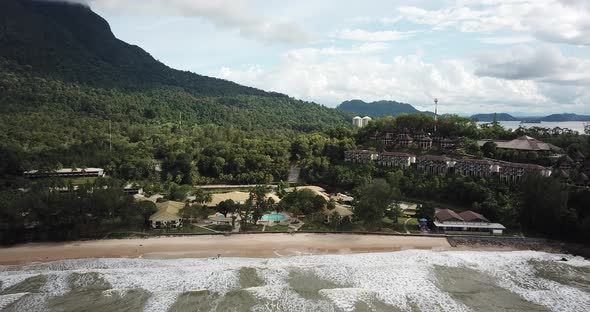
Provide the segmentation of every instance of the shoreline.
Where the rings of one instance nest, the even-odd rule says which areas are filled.
[[[59,243],[31,243],[4,248],[0,248],[0,265],[13,265],[75,259],[104,258],[133,258],[158,259],[232,257],[268,258],[304,255],[345,254],[380,252],[392,252],[410,249],[433,250],[454,250],[445,237],[413,237],[357,234],[317,234],[303,233],[294,235],[279,233],[271,234],[243,235],[208,235],[165,237],[135,238],[82,241]]]

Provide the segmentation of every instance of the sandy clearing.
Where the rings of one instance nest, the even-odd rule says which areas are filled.
[[[215,257],[219,255],[226,257],[280,257],[298,255],[337,254],[377,252],[389,252],[410,249],[441,250],[448,250],[452,248],[445,237],[430,237],[342,234],[253,234],[227,236],[209,235],[174,237],[163,237],[140,239],[124,239],[102,240],[60,243],[38,243],[21,245],[7,248],[0,248],[0,265],[17,264],[73,259],[98,258],[149,258],[162,259]]]

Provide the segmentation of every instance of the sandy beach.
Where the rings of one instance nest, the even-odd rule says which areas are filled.
[[[351,253],[390,252],[408,249],[447,250],[452,248],[446,238],[434,237],[339,234],[257,234],[249,235],[217,236],[213,235],[173,237],[163,237],[140,239],[121,239],[88,241],[61,243],[40,243],[20,245],[7,248],[0,248],[0,265],[5,265],[52,261],[70,259],[103,258],[144,258],[163,259],[182,258],[225,257],[283,257],[297,255],[341,254]]]

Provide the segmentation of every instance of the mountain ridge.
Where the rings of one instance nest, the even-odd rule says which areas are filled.
[[[365,116],[369,116],[373,118],[377,118],[385,116],[397,116],[401,114],[420,114],[435,115],[431,112],[418,110],[410,104],[394,101],[388,101],[384,100],[371,102],[365,102],[361,100],[355,99],[342,102],[336,108],[336,109]]]
[[[229,125],[244,129],[286,129],[308,132],[347,124],[350,115],[318,104],[294,99],[286,95],[245,86],[225,80],[173,69],[158,61],[140,47],[128,44],[115,37],[107,21],[95,13],[87,6],[62,2],[25,0],[1,0],[0,5],[0,91],[0,113],[31,112],[43,111],[50,114],[81,113],[94,118],[141,122],[148,122],[154,119],[165,121],[184,121],[189,123]]]

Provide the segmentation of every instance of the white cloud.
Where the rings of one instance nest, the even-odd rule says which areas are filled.
[[[375,31],[373,32],[360,29],[355,29],[351,30],[347,29],[340,32],[337,36],[341,39],[359,41],[393,41],[405,39],[413,36],[416,32],[409,32],[387,31]]]
[[[162,15],[204,18],[220,28],[237,29],[243,37],[253,39],[267,43],[279,43],[300,44],[309,42],[312,38],[311,34],[306,31],[299,25],[292,21],[257,15],[246,0],[144,0],[140,1],[128,0],[66,0],[70,2],[76,2],[88,4],[94,9],[113,14],[143,14],[163,16]]]
[[[508,80],[501,78],[474,75],[470,63],[459,60],[449,60],[438,63],[428,63],[417,55],[398,56],[385,61],[376,56],[361,54],[342,54],[328,58],[320,58],[315,54],[285,53],[279,66],[269,68],[254,66],[236,69],[224,68],[213,75],[262,88],[288,94],[292,96],[333,106],[345,100],[357,98],[369,101],[389,99],[411,103],[422,109],[431,109],[431,97],[436,96],[441,99],[441,113],[463,113],[505,111],[510,112],[521,111],[540,112],[553,111],[556,101],[564,101],[564,106],[579,112],[587,110],[579,103],[590,96],[590,91],[573,87],[571,98],[558,98],[559,89],[546,87],[544,83],[530,80]]]
[[[528,33],[538,39],[551,42],[579,45],[590,45],[590,6],[587,1],[577,0],[490,0],[484,1],[458,0],[453,7],[436,10],[430,10],[408,6],[399,8],[400,13],[408,20],[420,24],[430,25],[436,30],[454,28],[463,32],[492,32],[500,30],[508,30]]]
[[[528,36],[505,36],[501,37],[487,37],[479,38],[478,40],[483,43],[490,44],[500,45],[521,44],[531,42],[535,40],[535,38]]]
[[[590,60],[571,57],[566,57],[555,47],[549,45],[545,45],[538,48],[519,46],[506,51],[492,52],[485,53],[478,57],[477,61],[478,65],[476,72],[477,75],[514,80],[532,80],[563,85],[568,84],[577,85],[590,84]]]

